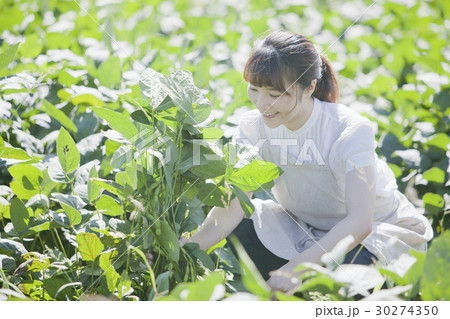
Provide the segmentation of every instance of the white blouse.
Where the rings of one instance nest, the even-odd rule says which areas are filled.
[[[305,124],[294,132],[283,125],[273,129],[266,126],[258,110],[247,111],[241,117],[239,125],[233,136],[232,141],[250,146],[260,159],[277,164],[285,172],[273,182],[273,200],[251,199],[255,209],[252,217],[258,237],[268,250],[280,257],[289,260],[313,244],[346,216],[345,193],[345,175],[352,170],[367,166],[374,165],[376,172],[376,200],[372,233],[362,242],[364,246],[386,264],[412,249],[424,251],[433,235],[432,229],[427,219],[418,213],[414,206],[398,191],[394,174],[385,162],[379,159],[375,151],[376,144],[372,127],[369,120],[344,105],[324,102],[315,98],[313,110]]]

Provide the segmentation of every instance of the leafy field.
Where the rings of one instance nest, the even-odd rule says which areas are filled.
[[[101,296],[116,300],[219,300],[223,299],[298,300],[352,300],[358,293],[368,300],[450,300],[450,278],[445,274],[450,264],[449,173],[450,61],[450,1],[355,1],[260,0],[164,1],[90,1],[48,0],[44,1],[6,0],[0,4],[0,300],[84,300]],[[177,239],[196,230],[212,206],[223,206],[237,195],[247,215],[253,210],[244,192],[270,188],[272,181],[283,172],[273,164],[252,161],[247,152],[228,143],[241,113],[251,108],[241,71],[255,39],[281,27],[305,34],[328,56],[339,73],[340,101],[371,119],[376,127],[379,154],[394,171],[400,190],[427,216],[436,234],[427,253],[414,253],[389,266],[345,266],[357,283],[349,280],[335,264],[317,267],[303,275],[303,284],[294,296],[271,292],[243,252],[239,262],[224,241],[204,253],[195,243],[181,247]],[[344,252],[336,250],[333,255],[338,260]],[[386,280],[389,289],[380,289]]]

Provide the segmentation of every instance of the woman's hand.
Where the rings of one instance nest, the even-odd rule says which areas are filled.
[[[301,284],[301,282],[298,278],[302,272],[295,273],[292,271],[282,267],[278,269],[269,273],[270,277],[267,283],[273,291],[277,290],[282,292],[288,295],[292,295],[298,288]]]

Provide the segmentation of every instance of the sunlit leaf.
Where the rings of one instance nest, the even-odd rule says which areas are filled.
[[[124,213],[123,212],[122,206],[118,203],[110,196],[106,195],[102,195],[98,201],[97,200],[96,207],[97,209],[100,213],[111,216],[119,216]]]
[[[77,148],[75,143],[69,133],[65,129],[61,127],[58,137],[57,142],[57,153],[60,164],[66,174],[71,172],[78,168],[80,161],[80,154]]]
[[[233,172],[228,181],[237,186],[246,192],[253,191],[259,188],[263,185],[267,183],[280,176],[283,172],[281,168],[276,165],[272,163],[258,160],[255,160],[249,164]]]
[[[450,231],[447,230],[437,238],[433,240],[432,244],[426,255],[423,267],[423,273],[421,283],[422,300],[426,301],[450,300],[450,277],[447,276],[448,266],[450,262],[450,251],[448,248],[450,244]]]
[[[109,88],[114,88],[119,86],[121,79],[121,72],[120,61],[119,57],[115,56],[116,57],[111,57],[107,60],[101,63],[98,69],[98,77],[101,85],[105,86]]]
[[[16,232],[20,232],[24,230],[28,227],[30,215],[27,209],[21,200],[17,198],[13,198],[11,202],[10,214],[13,225]]]
[[[46,100],[44,98],[43,103],[43,107],[48,115],[52,117],[62,124],[65,127],[69,130],[75,133],[77,132],[77,129],[73,122],[67,117],[65,113]]]
[[[5,147],[0,147],[0,158],[4,158],[20,160],[29,160],[33,158],[29,155],[23,150],[19,148]]]
[[[83,260],[88,261],[94,261],[100,254],[103,250],[104,247],[99,238],[95,235],[91,233],[81,233],[76,236],[76,240],[78,244],[78,248]]]
[[[15,45],[11,46],[7,49],[3,51],[0,55],[0,71],[7,67],[14,59],[14,57],[18,48],[20,44],[21,43],[16,43]]]
[[[138,132],[136,128],[128,116],[105,108],[92,107],[91,109],[101,118],[108,122],[109,126],[114,130],[118,132],[123,135],[126,139],[132,142],[135,141],[138,134]]]

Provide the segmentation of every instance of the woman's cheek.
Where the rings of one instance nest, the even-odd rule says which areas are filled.
[[[248,93],[248,97],[250,101],[254,104],[256,104],[255,101],[256,101],[255,96],[256,95],[252,92],[250,91],[246,92]]]

